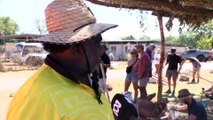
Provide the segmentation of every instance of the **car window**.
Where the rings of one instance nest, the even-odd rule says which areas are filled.
[[[197,51],[195,50],[192,50],[188,51],[188,53],[193,53]]]
[[[24,56],[30,53],[42,53],[43,49],[43,48],[35,46],[25,46],[23,50],[22,56]]]

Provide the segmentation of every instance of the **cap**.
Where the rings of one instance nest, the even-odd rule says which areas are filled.
[[[156,46],[152,43],[148,46],[151,47],[156,48]]]
[[[176,48],[174,47],[172,47],[171,50],[171,52],[176,52]]]
[[[140,44],[134,47],[144,49],[144,45]]]

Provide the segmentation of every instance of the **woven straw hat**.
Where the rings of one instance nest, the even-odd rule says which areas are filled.
[[[54,0],[53,2],[48,5],[45,11],[47,29],[49,33],[50,34],[44,35],[44,36],[34,40],[33,41],[45,43],[60,44],[72,44],[73,42],[77,42],[88,39],[89,38],[98,34],[102,33],[111,28],[117,27],[117,25],[109,24],[96,23],[96,19],[93,15],[92,13],[82,0]]]
[[[184,99],[193,97],[195,95],[191,93],[187,90],[189,89],[181,89],[178,93],[178,97],[180,100],[184,100]]]

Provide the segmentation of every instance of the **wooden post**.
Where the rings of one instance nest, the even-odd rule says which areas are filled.
[[[5,70],[3,65],[1,61],[1,58],[0,61],[0,72],[5,72]]]
[[[165,47],[165,40],[163,26],[163,20],[161,15],[159,14],[157,14],[157,16],[159,24],[161,39],[161,51],[160,55],[161,55],[159,67],[158,80],[158,91],[157,100],[159,101],[162,97],[162,88],[163,90],[162,86],[163,88],[162,83],[162,73],[164,62]]]

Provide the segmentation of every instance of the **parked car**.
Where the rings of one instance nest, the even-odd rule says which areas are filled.
[[[203,62],[204,61],[211,60],[213,56],[213,55],[212,51],[206,50],[192,49],[187,51],[186,51],[180,54],[180,55],[182,59],[186,59],[192,57],[196,57],[199,61]]]
[[[48,53],[49,52],[47,52],[43,49],[43,45],[40,43],[31,43],[22,42],[15,44],[15,46],[13,50],[6,54],[9,54],[9,56],[6,56],[12,61],[17,62],[21,64],[24,64],[33,66],[37,66],[43,64],[43,62],[46,57]]]

